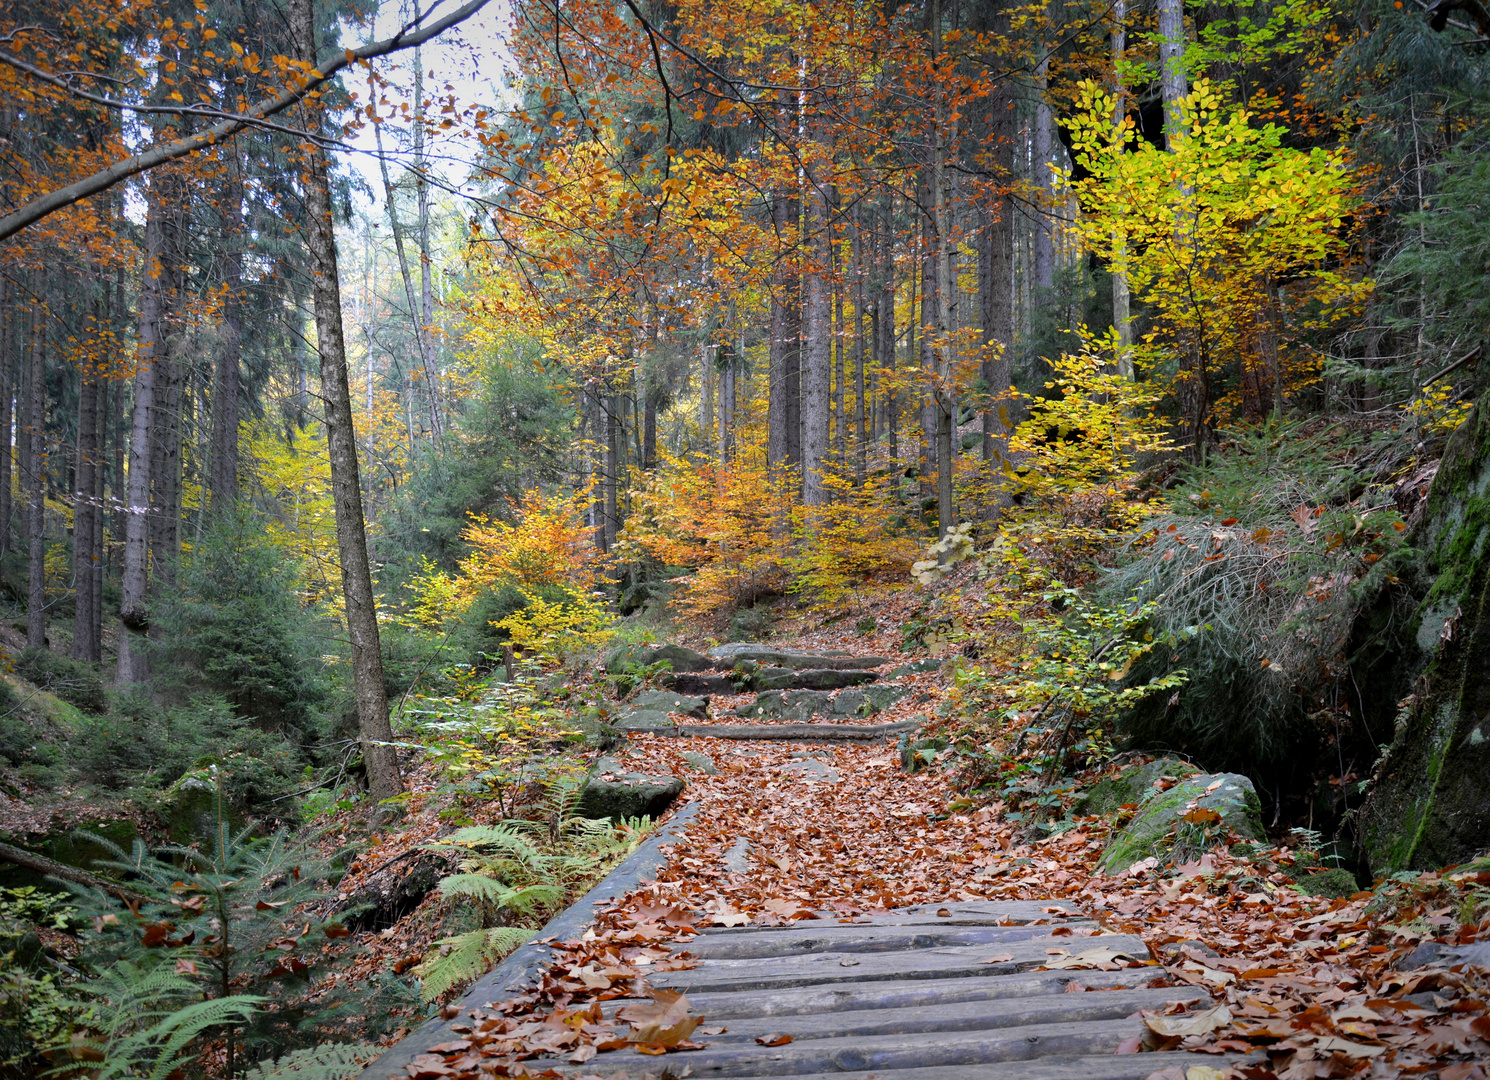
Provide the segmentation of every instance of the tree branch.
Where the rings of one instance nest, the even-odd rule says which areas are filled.
[[[242,114],[223,121],[199,133],[151,149],[118,162],[83,179],[28,202],[0,220],[0,240],[5,240],[54,212],[98,194],[135,175],[209,147],[296,104],[327,83],[333,75],[357,61],[371,59],[414,47],[471,17],[487,4],[489,0],[470,0],[462,7],[427,27],[410,32],[409,26],[390,38],[354,49],[347,49],[317,66],[302,83],[257,103]]]
[[[117,884],[82,870],[4,843],[0,843],[0,860],[40,873],[89,887],[97,888],[127,901],[146,902],[148,897]]]

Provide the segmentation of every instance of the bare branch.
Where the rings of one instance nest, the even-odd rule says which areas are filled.
[[[473,0],[429,26],[411,32],[407,26],[391,38],[338,53],[315,68],[302,84],[287,89],[203,131],[122,160],[83,179],[28,202],[0,220],[0,240],[4,240],[54,212],[98,194],[135,175],[171,161],[208,148],[302,101],[327,83],[336,73],[356,62],[384,56],[416,46],[461,23],[485,7],[489,0]]]

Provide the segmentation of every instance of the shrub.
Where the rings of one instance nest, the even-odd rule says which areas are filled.
[[[156,604],[151,616],[163,631],[151,647],[157,670],[170,672],[180,689],[190,692],[210,691],[226,699],[240,716],[254,718],[267,725],[310,734],[331,694],[331,678],[323,656],[334,651],[331,624],[319,618],[297,592],[300,572],[284,548],[265,539],[247,517],[229,517],[208,532],[179,570],[179,587]]]
[[[108,701],[103,680],[97,670],[89,663],[53,653],[43,648],[32,648],[24,651],[17,661],[16,670],[23,677],[86,713],[101,714],[108,710]]]
[[[1100,591],[1109,598],[1133,595],[1152,606],[1154,630],[1173,634],[1195,627],[1202,632],[1172,649],[1156,651],[1134,667],[1132,678],[1150,678],[1183,666],[1189,683],[1172,699],[1148,702],[1125,716],[1119,732],[1141,746],[1182,749],[1213,767],[1253,772],[1297,757],[1315,736],[1309,717],[1317,689],[1345,673],[1344,653],[1364,576],[1379,574],[1404,554],[1397,512],[1342,504],[1356,476],[1339,458],[1338,444],[1304,436],[1295,426],[1273,423],[1251,434],[1228,433],[1229,447],[1204,467],[1189,469],[1171,499],[1172,513],[1155,517],[1128,547],[1128,561],[1107,576]],[[1391,504],[1368,493],[1358,506]]]

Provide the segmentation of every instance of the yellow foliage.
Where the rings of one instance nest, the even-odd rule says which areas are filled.
[[[497,584],[510,583],[524,589],[554,584],[582,591],[592,588],[599,574],[599,554],[594,545],[593,531],[584,521],[584,507],[589,493],[547,495],[531,489],[513,507],[514,525],[472,514],[472,523],[462,534],[462,539],[471,546],[471,554],[460,563],[462,590],[471,599]]]
[[[323,425],[313,423],[302,429],[291,426],[288,432],[262,421],[243,425],[240,436],[244,462],[270,509],[265,526],[269,540],[285,549],[306,575],[305,588],[321,601],[333,601],[340,593],[340,570],[327,443]]]
[[[602,646],[613,632],[611,615],[588,593],[577,593],[561,601],[550,602],[533,590],[522,589],[528,603],[524,608],[492,624],[495,628],[508,632],[514,648],[526,655],[562,663],[575,653]]]

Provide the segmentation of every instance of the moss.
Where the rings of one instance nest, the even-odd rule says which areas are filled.
[[[1335,899],[1344,899],[1358,891],[1358,884],[1353,874],[1344,868],[1334,868],[1328,870],[1303,874],[1296,880],[1302,891],[1311,895]]]
[[[1265,837],[1260,814],[1260,802],[1249,779],[1238,774],[1202,774],[1191,777],[1143,802],[1137,816],[1112,839],[1098,863],[1103,872],[1114,873],[1148,857],[1167,858],[1172,854],[1189,856],[1194,852],[1176,852],[1177,827],[1192,828],[1181,820],[1191,802],[1220,814],[1222,826],[1244,838],[1260,841]]]
[[[1116,813],[1122,806],[1140,803],[1152,795],[1154,781],[1162,777],[1187,778],[1198,774],[1199,770],[1186,762],[1172,758],[1162,758],[1146,764],[1126,769],[1115,776],[1099,782],[1077,800],[1072,812],[1081,815],[1106,815]]]
[[[1413,539],[1426,552],[1428,569],[1437,575],[1420,609],[1419,644],[1434,653],[1426,669],[1412,685],[1413,704],[1376,777],[1372,793],[1359,818],[1360,842],[1373,873],[1386,874],[1406,869],[1428,869],[1462,860],[1490,845],[1490,789],[1482,780],[1490,771],[1490,672],[1483,658],[1490,652],[1490,410],[1483,399],[1450,441],[1429,496],[1426,514]]]

